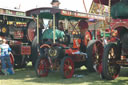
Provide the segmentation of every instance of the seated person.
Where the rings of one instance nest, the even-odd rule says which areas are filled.
[[[85,46],[86,42],[85,43],[84,38],[86,34],[86,33],[88,30],[88,23],[84,20],[80,20],[80,23],[79,21],[78,26],[80,30],[81,39],[80,48],[81,53],[82,52],[86,52],[86,44]]]
[[[63,22],[60,22],[59,25],[58,29],[62,31],[64,31]]]
[[[52,22],[47,23],[49,24],[49,29],[46,29],[43,33],[42,40],[46,39],[51,40],[49,39],[53,40],[53,31]],[[65,34],[64,33],[64,32],[57,29],[55,29],[55,40],[60,39],[58,38],[63,38]]]

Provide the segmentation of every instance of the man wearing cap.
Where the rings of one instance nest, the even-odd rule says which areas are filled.
[[[80,33],[81,37],[80,35],[81,40],[80,47],[80,51],[85,52],[86,52],[86,43],[88,43],[84,40],[87,30],[88,32],[88,23],[84,20],[80,20],[78,24],[78,26],[80,30]]]
[[[53,8],[59,8],[60,3],[59,0],[52,0],[52,2],[51,3]]]

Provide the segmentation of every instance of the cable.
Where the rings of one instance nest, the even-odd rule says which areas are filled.
[[[86,14],[87,12],[87,11],[84,0],[83,1],[83,3]]]

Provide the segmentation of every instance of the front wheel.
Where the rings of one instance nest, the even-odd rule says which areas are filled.
[[[112,80],[118,77],[120,71],[120,67],[116,62],[119,58],[117,45],[113,43],[111,43],[107,45],[104,51],[103,60],[103,66],[102,77],[103,75],[105,79]]]
[[[48,76],[49,71],[50,67],[50,64],[47,58],[45,57],[38,57],[38,58],[35,64],[35,70],[38,77],[43,77]]]
[[[71,58],[69,57],[64,57],[61,62],[60,69],[61,72],[63,77],[66,78],[71,78],[73,76],[74,72],[74,64]]]

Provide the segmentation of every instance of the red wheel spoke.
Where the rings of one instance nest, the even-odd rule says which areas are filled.
[[[44,69],[44,65],[40,65],[39,68],[40,69]]]
[[[66,61],[67,65],[70,65],[70,61],[68,60]]]
[[[100,74],[102,71],[102,64],[99,64],[97,67],[97,70]]]
[[[63,71],[64,77],[67,78],[71,78],[74,72],[74,65],[72,60],[70,59],[72,58],[66,57],[68,58],[64,58]]]
[[[64,64],[64,70],[68,70],[69,68],[68,69],[69,65],[65,64]]]
[[[64,70],[64,73],[67,77],[70,73],[70,72],[66,70],[65,72]]]

